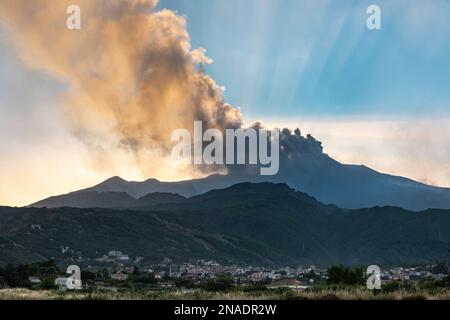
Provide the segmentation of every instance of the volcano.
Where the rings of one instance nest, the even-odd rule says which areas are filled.
[[[190,197],[216,189],[223,189],[239,183],[248,182],[259,183],[263,182],[284,183],[296,190],[304,192],[327,204],[333,204],[343,208],[355,209],[379,206],[393,206],[415,211],[425,210],[430,208],[441,209],[450,209],[450,189],[432,186],[403,177],[381,173],[362,165],[342,164],[323,152],[322,144],[310,135],[303,136],[298,129],[292,132],[284,128],[280,137],[280,169],[277,175],[271,176],[260,176],[258,167],[249,165],[241,166],[237,165],[227,167],[229,173],[224,175],[214,174],[201,179],[197,179],[175,182],[163,182],[155,179],[151,179],[141,182],[127,181],[119,177],[113,177],[93,187],[73,192],[69,194],[49,198],[30,205],[34,207],[85,207],[84,202],[86,197],[97,196],[102,203],[101,207],[105,207],[105,193],[120,193],[120,198],[124,198],[123,205],[119,201],[115,201],[109,207],[128,207],[129,198],[125,194],[136,199],[154,193],[167,193]],[[95,200],[90,200],[91,207],[95,207]]]

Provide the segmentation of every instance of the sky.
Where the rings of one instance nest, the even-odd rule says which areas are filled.
[[[310,133],[323,142],[326,153],[344,163],[364,164],[382,172],[401,175],[434,185],[450,186],[450,26],[447,22],[450,2],[443,0],[336,1],[264,0],[161,0],[152,11],[158,11],[166,8],[177,12],[175,17],[166,14],[156,19],[154,28],[158,32],[158,19],[175,26],[176,38],[185,37],[183,28],[187,29],[191,48],[204,48],[211,61],[203,56],[205,73],[224,89],[223,96],[227,103],[239,108],[246,124],[260,119],[269,127],[300,127],[303,133]],[[177,171],[167,165],[147,171],[131,164],[129,154],[113,151],[93,156],[84,138],[92,135],[92,131],[83,131],[81,140],[79,132],[86,124],[67,122],[67,106],[62,106],[62,95],[87,96],[85,90],[77,91],[73,88],[79,86],[76,75],[86,81],[86,75],[71,65],[50,63],[37,54],[46,50],[34,45],[37,37],[31,32],[45,32],[46,26],[12,32],[9,25],[24,20],[5,20],[0,27],[0,150],[0,205],[25,205],[51,195],[64,193],[93,185],[113,175],[119,175],[127,179],[142,180],[152,177],[170,181],[189,178],[193,173]],[[382,30],[368,30],[366,26],[366,7],[375,3],[381,7]],[[63,42],[60,49],[81,58],[70,58],[82,62],[99,51],[91,42],[81,42],[84,52],[72,52],[73,47]],[[113,166],[98,160],[114,156]],[[119,75],[108,71],[107,82]],[[110,60],[116,63],[124,58],[115,56]],[[116,64],[104,70],[120,69]],[[121,122],[122,127],[136,122]],[[160,116],[158,123],[164,123],[164,116]],[[179,17],[187,19],[185,27]]]
[[[161,0],[160,6],[177,10],[188,17],[188,28],[194,46],[204,46],[215,63],[207,67],[207,72],[227,89],[225,94],[227,101],[242,108],[247,117],[290,118],[294,116],[381,116],[418,117],[449,114],[450,50],[450,26],[447,22],[450,3],[444,0],[423,1],[419,0],[353,1],[246,0],[215,1],[203,0]],[[382,30],[369,31],[366,26],[366,8],[373,3],[380,5],[382,16]]]

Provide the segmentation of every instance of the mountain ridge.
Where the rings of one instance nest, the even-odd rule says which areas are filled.
[[[84,208],[0,208],[0,263],[12,263],[53,258],[66,264],[75,262],[97,265],[100,258],[111,250],[119,250],[133,257],[144,257],[145,263],[157,263],[168,257],[179,263],[204,259],[213,259],[221,262],[242,265],[262,265],[293,266],[314,264],[325,266],[338,263],[353,265],[370,264],[388,265],[426,264],[447,259],[450,240],[450,210],[430,210],[415,212],[395,207],[378,207],[363,209],[343,209],[325,204],[310,196],[281,184],[267,183],[243,183],[221,190],[214,190],[204,194],[192,197],[181,202],[134,209]],[[61,247],[71,249],[62,251]]]
[[[78,207],[77,203],[71,202],[69,198],[75,194],[80,194],[88,192],[104,193],[108,192],[117,193],[125,193],[134,198],[139,198],[154,193],[160,193],[177,194],[186,198],[202,194],[211,190],[223,189],[244,182],[266,182],[285,183],[289,186],[299,191],[304,191],[294,182],[289,183],[285,179],[278,177],[269,178],[265,177],[249,175],[237,176],[232,174],[226,175],[214,174],[201,179],[196,179],[173,182],[166,182],[155,179],[148,179],[142,182],[134,181],[128,181],[117,176],[108,179],[92,187],[57,196],[53,196],[39,201],[29,205],[39,207],[59,207],[58,203],[65,204],[69,206]],[[334,197],[323,196],[327,191],[321,190],[310,194],[315,197],[328,204],[333,204],[343,207],[354,209],[377,206],[396,206],[415,211],[419,211],[431,208],[446,209],[450,209],[450,189],[448,188],[430,186],[405,177],[383,174],[364,166],[347,165],[349,168],[368,171],[379,179],[384,179],[383,183],[389,180],[389,184],[393,188],[409,189],[415,195],[405,196],[403,193],[403,198],[408,198],[404,201],[387,201],[383,200],[367,201],[340,201]],[[430,195],[423,198],[421,204],[410,203],[409,199],[416,198],[419,203],[421,194]],[[352,189],[357,192],[356,188],[344,188],[346,192],[351,193]],[[332,186],[331,189],[339,189],[339,186]],[[310,184],[310,188],[318,189]],[[374,194],[378,191],[374,189]],[[436,202],[433,198],[437,198]]]
[[[187,199],[180,195],[173,193],[155,192],[136,198],[125,192],[115,192],[111,191],[107,192],[90,191],[86,190],[81,190],[81,191],[70,193],[61,197],[62,196],[51,197],[31,205],[28,207],[49,208],[67,207],[82,208],[134,208],[158,205],[168,203],[178,203]]]

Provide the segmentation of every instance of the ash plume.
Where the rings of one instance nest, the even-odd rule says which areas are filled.
[[[169,153],[173,144],[170,140],[171,132],[178,128],[192,129],[194,120],[202,120],[205,128],[238,128],[243,125],[240,110],[224,102],[223,88],[203,72],[205,64],[213,63],[203,48],[192,49],[186,26],[186,18],[170,10],[156,10],[157,0],[79,0],[75,3],[82,9],[82,30],[67,30],[66,25],[66,8],[73,4],[72,0],[0,1],[0,23],[8,29],[23,62],[27,67],[43,71],[67,84],[67,91],[61,97],[61,104],[71,132],[87,146],[93,159],[92,163],[100,170],[113,170],[119,162],[139,167],[143,177],[156,176],[175,169],[170,166]],[[311,137],[303,138],[298,130],[293,133],[285,128],[281,136],[282,156],[290,156],[301,150],[321,151],[321,146]],[[197,167],[185,170],[201,171],[205,170]]]
[[[155,10],[157,0],[83,0],[77,1],[82,13],[82,30],[71,31],[65,27],[66,9],[73,1],[42,0],[38,1],[17,0],[0,2],[0,21],[11,33],[22,60],[28,67],[41,70],[58,77],[67,84],[67,92],[61,99],[65,115],[73,133],[85,142],[98,162],[108,163],[131,155],[145,175],[154,174],[155,159],[165,156],[170,146],[170,133],[177,128],[191,128],[194,120],[202,120],[206,126],[218,128],[238,127],[242,124],[239,110],[225,103],[223,99],[223,89],[211,78],[202,72],[202,67],[212,61],[202,48],[192,50],[186,26],[186,19],[169,10]]]

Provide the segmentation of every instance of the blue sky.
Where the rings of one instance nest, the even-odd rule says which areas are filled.
[[[448,21],[450,2],[443,0],[334,1],[262,0],[229,0],[225,1],[197,0],[162,0],[158,7],[176,10],[188,18],[188,27],[194,47],[200,46],[206,48],[210,57],[216,62],[206,69],[218,83],[226,87],[226,100],[232,104],[241,107],[246,117],[259,118],[317,116],[336,117],[345,116],[406,117],[410,118],[448,114],[450,109],[450,25]],[[371,4],[378,4],[382,11],[382,30],[370,31],[366,28],[366,8]]]

